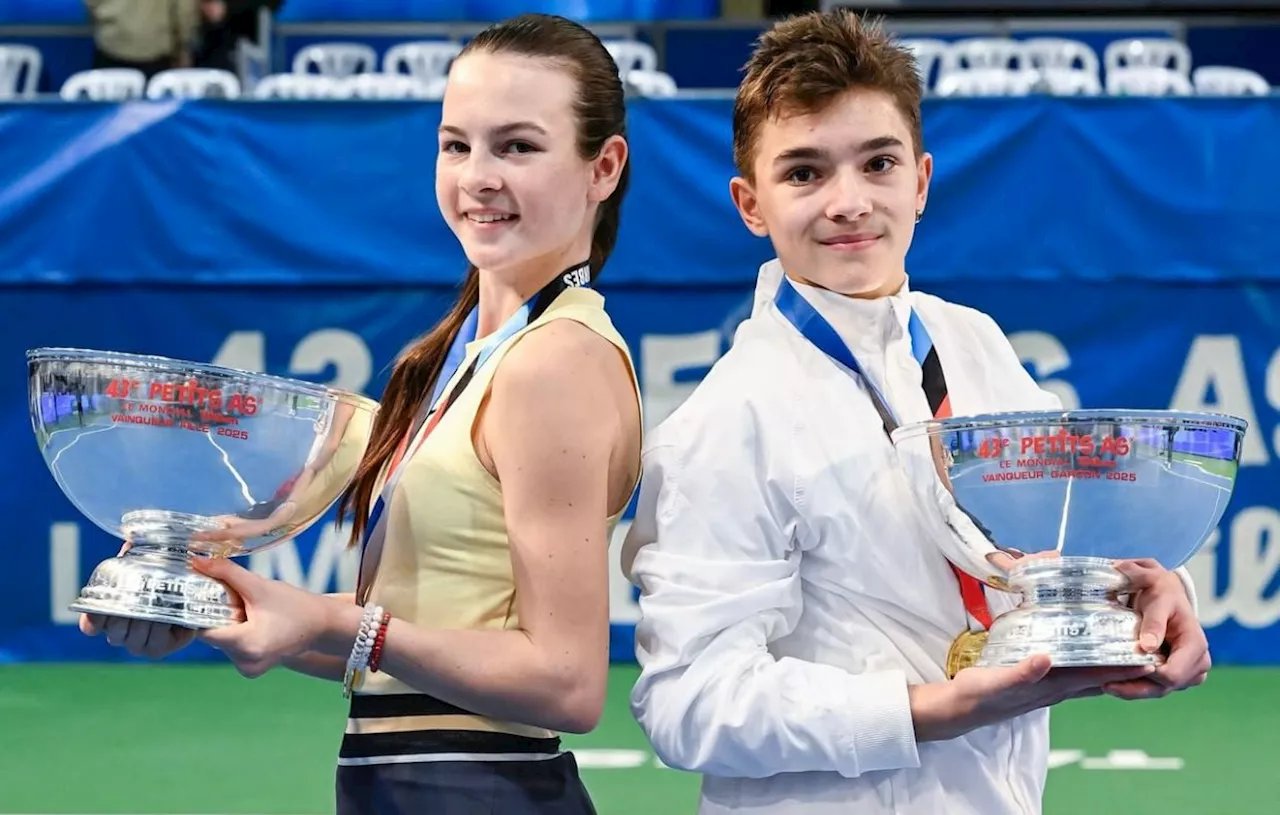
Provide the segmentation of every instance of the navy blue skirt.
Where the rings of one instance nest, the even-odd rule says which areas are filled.
[[[550,759],[503,761],[440,761],[338,766],[336,780],[336,815],[597,815],[583,783],[574,756],[567,752]]]

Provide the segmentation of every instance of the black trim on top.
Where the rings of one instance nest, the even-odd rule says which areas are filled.
[[[470,712],[439,699],[425,694],[406,693],[381,695],[375,694],[356,694],[352,696],[349,714],[351,718],[383,718],[413,716],[451,715],[472,715]]]
[[[551,754],[561,751],[560,737],[539,738],[499,732],[459,729],[432,729],[428,727],[412,731],[385,733],[344,734],[339,757],[352,758],[443,753],[501,754],[506,753]],[[389,719],[417,716],[477,715],[452,704],[426,694],[405,693],[401,694],[356,694],[351,698],[349,716],[354,719]]]

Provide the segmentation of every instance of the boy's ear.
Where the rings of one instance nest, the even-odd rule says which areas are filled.
[[[747,228],[758,237],[768,237],[768,229],[760,211],[759,200],[751,182],[742,177],[734,177],[730,182],[730,195],[739,214]]]

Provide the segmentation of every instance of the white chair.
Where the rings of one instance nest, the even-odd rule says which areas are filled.
[[[155,74],[147,84],[146,95],[147,99],[158,99],[172,97],[183,99],[206,98],[219,98],[234,99],[240,96],[241,89],[239,79],[229,71],[210,69],[171,69]]]
[[[1252,70],[1227,66],[1202,66],[1194,70],[1191,77],[1193,86],[1198,95],[1213,96],[1236,96],[1259,95],[1265,96],[1271,94],[1271,86],[1265,78]]]
[[[36,96],[42,68],[42,53],[32,46],[15,44],[0,45],[0,100],[28,99]]]
[[[1108,70],[1106,76],[1106,89],[1108,94],[1114,96],[1188,96],[1193,94],[1193,88],[1189,79],[1179,72],[1164,67],[1137,66],[1135,67],[1121,67]]]
[[[346,97],[347,92],[342,79],[314,74],[296,74],[288,73],[269,75],[261,79],[253,89],[253,97],[257,99],[337,99]]]
[[[1190,76],[1192,57],[1189,47],[1177,40],[1156,38],[1150,39],[1131,38],[1112,41],[1105,47],[1103,58],[1107,73],[1119,68],[1152,67],[1169,69],[1186,77]]]
[[[62,99],[70,101],[86,98],[91,101],[108,102],[117,102],[144,97],[147,81],[145,74],[139,70],[128,68],[109,68],[83,71],[71,75],[64,83],[59,92]]]
[[[941,55],[941,70],[943,74],[976,69],[1002,69],[1020,71],[1027,67],[1025,50],[1021,42],[1008,38],[973,37],[952,42],[946,51]]]
[[[669,98],[677,95],[678,89],[676,82],[669,74],[654,70],[633,69],[626,72],[623,82],[632,89],[638,96],[654,98]]]
[[[942,97],[1012,96],[1024,96],[1030,93],[1036,80],[1035,76],[1024,71],[998,67],[996,68],[975,68],[949,72],[940,77],[935,88],[936,95]]]
[[[1028,38],[1022,42],[1028,70],[1037,74],[1038,84],[1041,88],[1054,95],[1099,95],[1102,90],[1099,58],[1094,50],[1085,43],[1073,39],[1052,37]]]
[[[940,63],[949,46],[947,42],[942,40],[929,38],[906,38],[898,41],[899,45],[911,52],[916,61],[917,71],[920,76],[922,88],[927,91],[932,87],[932,77],[935,69]]]
[[[447,76],[451,63],[462,50],[462,44],[448,41],[423,41],[398,44],[388,49],[383,58],[382,71],[387,74],[406,74],[424,82]]]
[[[1038,37],[1022,40],[1022,46],[1030,67],[1040,70],[1049,69],[1072,69],[1094,74],[1096,76],[1100,74],[1100,63],[1096,52],[1086,43],[1073,39],[1053,37]]]
[[[312,73],[311,67],[317,68],[314,72],[326,76],[343,78],[359,73],[377,71],[377,55],[375,50],[367,45],[356,43],[333,42],[310,45],[299,50],[292,63],[292,72],[299,74]]]
[[[656,51],[651,45],[637,41],[627,40],[608,40],[603,43],[617,64],[620,75],[624,76],[632,70],[653,71],[658,70],[658,60]]]
[[[353,75],[340,80],[348,98],[373,100],[412,99],[430,99],[437,100],[442,98],[447,79],[439,76],[425,82],[404,74],[364,73]]]
[[[1103,93],[1102,83],[1098,74],[1073,68],[1044,68],[1039,71],[1037,76],[1033,77],[1035,84],[1032,90],[1041,90],[1053,96],[1095,96]]]

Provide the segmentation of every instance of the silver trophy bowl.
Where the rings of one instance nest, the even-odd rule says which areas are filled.
[[[994,618],[978,666],[1010,666],[1034,654],[1048,654],[1056,667],[1121,666],[1159,663],[1161,656],[1142,652],[1136,643],[1141,618],[1127,603],[1128,579],[1112,565],[1119,560],[1152,559],[1171,571],[1187,562],[1209,538],[1226,508],[1233,491],[1247,422],[1227,415],[1172,411],[1074,410],[979,415],[921,422],[896,429],[892,437],[912,485],[925,503],[941,514],[940,546],[951,563],[993,587],[1021,595],[1020,604]]]
[[[244,620],[243,604],[227,586],[190,568],[192,557],[231,557],[257,552],[297,536],[326,512],[350,482],[365,451],[379,404],[363,396],[306,382],[162,357],[79,349],[43,348],[28,352],[29,410],[38,447],[54,479],[72,504],[98,527],[126,542],[119,555],[98,565],[71,610],[172,624],[195,629],[220,627]]]

